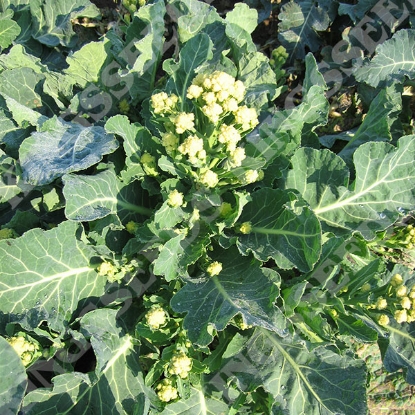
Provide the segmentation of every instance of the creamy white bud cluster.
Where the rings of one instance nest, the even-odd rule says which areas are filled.
[[[410,323],[415,321],[415,286],[409,289],[404,283],[403,277],[398,273],[393,275],[388,286],[386,295],[377,297],[376,302],[369,307],[378,310],[388,312],[395,319],[397,323]],[[378,318],[378,323],[384,326],[388,325],[390,321],[389,317],[386,313],[380,315]]]
[[[177,375],[183,379],[187,377],[192,367],[192,359],[187,356],[184,352],[176,352],[173,356],[169,364],[168,370],[169,374],[173,375]]]
[[[174,161],[190,165],[192,178],[201,186],[208,188],[230,184],[235,185],[246,185],[262,179],[261,171],[253,170],[240,171],[233,178],[229,173],[233,169],[241,167],[246,159],[244,136],[258,124],[258,116],[254,108],[250,108],[243,104],[246,92],[243,82],[222,71],[216,71],[210,74],[198,74],[186,91],[186,98],[191,101],[182,102],[180,98],[174,94],[169,95],[165,92],[159,92],[150,97],[150,107],[158,123],[166,131],[160,131],[161,144],[164,148],[167,155],[172,157]],[[157,172],[155,161],[147,157],[142,160],[145,173],[155,176]]]

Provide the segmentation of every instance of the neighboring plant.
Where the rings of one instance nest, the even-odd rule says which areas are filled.
[[[378,344],[386,371],[404,370],[407,382],[415,385],[415,280],[413,273],[415,190],[415,135],[405,135],[402,122],[404,86],[414,77],[414,66],[408,63],[415,44],[414,30],[403,28],[378,47],[376,55],[352,68],[362,101],[370,103],[360,127],[349,136],[318,136],[319,128],[327,124],[330,110],[325,79],[313,54],[306,54],[300,100],[294,108],[280,109],[275,106],[291,82],[286,60],[300,55],[290,55],[298,43],[273,48],[270,58],[259,52],[250,35],[257,28],[258,12],[240,2],[223,17],[213,7],[197,0],[150,1],[131,11],[131,19],[120,31],[110,30],[101,39],[79,44],[71,27],[52,26],[61,20],[49,0],[28,3],[15,0],[2,5],[2,14],[15,18],[0,39],[4,51],[0,58],[0,164],[0,326],[3,376],[0,382],[0,413],[179,414],[183,413],[246,414],[365,414],[368,371],[364,361],[355,354],[358,344]],[[324,16],[324,30],[335,17],[335,5],[321,13],[319,2],[300,1],[281,5],[281,18],[294,8],[311,12],[309,32],[315,34],[318,11]],[[66,18],[95,17],[96,9],[87,1],[81,0],[66,10]],[[175,33],[173,57],[166,58],[165,33]],[[381,67],[388,55],[395,64]],[[46,16],[42,27],[39,12]]]

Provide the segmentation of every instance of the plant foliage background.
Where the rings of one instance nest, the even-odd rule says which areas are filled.
[[[415,175],[415,137],[413,129],[415,58],[414,5],[408,1],[248,1],[224,6],[195,0],[124,1],[114,12],[98,8],[88,0],[0,0],[0,280],[0,413],[5,414],[223,414],[368,414],[367,389],[374,374],[362,357],[369,346],[380,352],[384,371],[401,373],[405,385],[415,385],[414,335],[415,309],[414,247]]]

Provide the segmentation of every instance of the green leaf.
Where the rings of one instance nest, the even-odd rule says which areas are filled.
[[[5,99],[8,107],[13,116],[14,121],[21,127],[25,127],[29,124],[35,127],[41,126],[48,118],[46,116],[42,115],[38,112],[31,109],[21,104],[13,98],[7,97]]]
[[[18,149],[22,141],[29,135],[30,129],[28,128],[21,128],[11,119],[12,117],[9,111],[4,109],[0,109],[0,143],[5,145],[7,153],[14,156],[12,157],[18,158]]]
[[[299,305],[301,300],[303,296],[307,285],[309,284],[308,281],[303,281],[290,287],[283,290],[284,308],[284,312],[285,316],[289,318],[295,315],[295,308]]]
[[[367,343],[376,342],[378,336],[376,331],[367,325],[360,319],[342,314],[340,314],[336,317],[335,321],[339,328],[339,331],[341,335],[353,337],[356,340],[363,343]]]
[[[172,59],[164,61],[163,68],[170,77],[166,87],[169,92],[173,92],[181,98],[182,110],[187,99],[186,98],[187,90],[196,74],[196,69],[212,57],[212,51],[213,45],[209,37],[205,34],[201,33],[188,41],[183,47],[180,52],[179,58],[179,62],[175,63]]]
[[[41,63],[41,59],[27,52],[24,46],[20,44],[16,44],[11,48],[7,54],[0,55],[0,64],[4,70],[9,69],[13,69],[25,67],[30,68],[37,73],[47,72],[47,67]]]
[[[133,42],[136,49],[132,54],[136,58],[135,61],[127,58],[131,70],[121,77],[130,77],[134,74],[134,80],[129,88],[129,93],[133,99],[141,101],[150,96],[154,88],[155,77],[157,70],[163,51],[165,26],[164,17],[166,13],[166,8],[163,1],[159,1],[139,8],[138,12],[134,15],[134,19],[128,27],[126,33],[126,45],[130,45]],[[124,57],[122,52],[121,57]]]
[[[189,399],[182,399],[176,402],[169,404],[159,415],[180,415],[178,414],[187,415],[212,415],[225,414],[229,409],[228,404],[222,400],[210,396],[206,396],[204,392],[193,387],[192,386]]]
[[[326,123],[328,114],[329,106],[328,102],[324,94],[326,87],[324,80],[318,69],[315,59],[311,54],[308,54],[305,60],[306,64],[306,74],[303,89],[303,99],[300,105],[294,108],[275,112],[264,120],[247,138],[248,143],[246,147],[246,153],[253,157],[262,157],[266,159],[268,165],[281,156],[291,156],[294,151],[298,148],[306,136],[315,136],[313,129]]]
[[[401,88],[396,85],[393,85],[381,90],[370,105],[369,110],[360,126],[350,141],[343,148],[338,154],[341,157],[350,165],[352,162],[352,156],[355,150],[362,144],[371,141],[392,141],[391,128],[392,124],[398,117],[402,110]]]
[[[92,42],[86,43],[81,49],[70,55],[67,59],[69,66],[65,71],[73,80],[73,83],[78,84],[81,88],[85,88],[88,83],[99,83],[101,72],[109,62],[110,58],[109,51],[110,43],[105,37],[103,41]]]
[[[126,158],[126,165],[131,167],[140,164],[140,157],[145,147],[144,145],[145,141],[149,141],[151,139],[151,135],[149,131],[138,123],[131,124],[127,116],[123,115],[117,115],[112,117],[106,122],[105,127],[108,134],[116,134],[123,138],[122,144],[127,157]]]
[[[127,186],[120,181],[112,170],[106,170],[95,175],[83,175],[67,174],[62,177],[64,185],[63,191],[66,201],[65,214],[68,219],[78,221],[91,221],[102,218],[111,214],[117,214],[121,221],[126,222],[130,220],[137,220],[137,215],[143,215],[147,216],[151,214],[151,210],[145,207],[137,205],[142,199],[141,195],[143,191],[138,183],[134,182]]]
[[[234,24],[241,27],[241,28],[251,34],[256,28],[258,24],[258,14],[257,10],[249,7],[243,3],[236,3],[234,7],[231,11],[226,14],[226,22],[229,23]]]
[[[28,327],[33,328],[37,327],[42,321],[46,320],[50,329],[60,331],[72,320],[75,310],[80,309],[93,301],[88,297],[98,297],[103,294],[106,281],[105,277],[97,277],[97,273],[90,265],[89,261],[95,254],[94,250],[77,239],[76,234],[80,229],[79,225],[73,222],[65,221],[56,228],[45,232],[40,229],[34,229],[27,231],[22,237],[12,240],[0,241],[0,311],[6,314],[10,314],[10,321],[18,321]]]
[[[270,258],[274,259],[280,268],[290,268],[295,267],[304,272],[311,270],[320,256],[321,246],[321,230],[319,221],[309,207],[296,194],[276,189],[263,188],[251,194],[252,200],[244,207],[239,223],[250,222],[253,231],[246,235],[238,235],[238,247],[244,256],[251,251],[256,258],[262,261],[266,261]]]
[[[160,249],[159,256],[153,261],[153,271],[155,275],[162,275],[168,281],[181,277],[189,277],[187,269],[189,265],[194,264],[206,251],[210,242],[208,231],[206,227],[202,225],[196,224],[192,229],[189,235],[180,234],[168,240]]]
[[[120,325],[117,315],[117,310],[107,309],[99,309],[87,313],[81,320],[81,331],[90,341],[96,356],[97,362],[95,373],[91,372],[87,374],[76,372],[59,375],[53,378],[53,390],[41,388],[29,393],[24,399],[24,412],[29,415],[44,414],[70,413],[76,415],[84,414],[86,408],[94,414],[103,415],[133,414],[135,406],[140,404],[142,413],[147,413],[150,406],[150,400],[156,401],[155,393],[145,386],[142,372],[138,362],[138,347],[133,345],[133,339]]]
[[[22,143],[19,151],[24,180],[32,184],[41,185],[47,184],[66,173],[83,170],[99,162],[105,154],[113,153],[118,147],[118,143],[112,135],[106,133],[103,127],[95,126],[87,127],[71,122],[67,122],[55,117],[43,124],[39,131],[33,134]]]
[[[331,18],[335,16],[335,3],[330,1],[321,1],[303,0],[300,2],[291,1],[282,7],[278,17],[280,21],[279,25],[278,38],[293,60],[293,58],[304,59],[306,47],[313,53],[319,49],[321,41],[318,32],[325,31],[329,26],[331,22]]]
[[[23,190],[16,184],[16,178],[14,173],[15,165],[15,160],[7,156],[0,148],[0,203],[4,203],[11,199]]]
[[[30,9],[32,16],[32,34],[33,38],[46,45],[51,47],[55,47],[61,45],[70,48],[74,47],[77,41],[77,36],[73,30],[71,20],[79,17],[100,18],[100,14],[99,9],[88,0],[76,0],[69,2],[65,0],[30,0]]]
[[[368,13],[378,2],[378,0],[360,0],[358,3],[354,4],[339,3],[338,14],[343,15],[347,14],[353,21],[355,25],[364,18]]]
[[[184,326],[191,341],[201,346],[207,346],[213,339],[212,332],[223,330],[235,315],[241,314],[246,325],[260,326],[284,335],[285,320],[281,312],[273,304],[279,293],[277,285],[279,278],[278,274],[273,270],[260,268],[259,262],[249,257],[241,257],[234,246],[229,249],[210,254],[213,260],[222,263],[222,270],[218,276],[213,276],[202,282],[189,282],[171,299],[171,305],[174,311],[187,314],[184,320]]]
[[[351,415],[367,413],[366,394],[366,372],[364,362],[360,360],[356,360],[347,355],[340,356],[324,346],[318,347],[309,352],[303,343],[295,343],[291,337],[283,339],[270,332],[258,327],[250,337],[244,337],[241,342],[241,335],[236,335],[229,346],[236,341],[243,346],[241,352],[233,354],[223,361],[222,372],[226,377],[235,379],[238,388],[245,392],[252,391],[261,386],[273,395],[282,413],[289,415],[305,414],[309,415],[336,414]]]
[[[406,323],[399,324],[394,321],[389,323],[387,328],[390,333],[390,337],[387,339],[382,339],[380,342],[380,346],[383,350],[382,354],[384,367],[389,372],[394,372],[400,369],[404,369],[406,374],[406,381],[414,386],[415,382],[415,325]]]
[[[4,414],[17,415],[27,388],[28,381],[25,368],[20,357],[13,348],[4,338],[0,337],[0,348],[2,352],[0,359],[0,370],[2,374],[0,381],[0,413]]]
[[[399,216],[401,211],[406,209],[411,210],[415,203],[415,167],[414,161],[415,145],[414,136],[406,136],[399,139],[397,149],[390,144],[381,142],[372,142],[361,145],[354,153],[354,161],[356,173],[356,178],[353,184],[349,184],[349,175],[344,162],[337,156],[328,150],[316,150],[308,148],[299,149],[291,160],[293,168],[288,175],[286,183],[286,188],[296,188],[313,209],[318,218],[329,226],[342,229],[348,232],[359,231],[366,239],[374,237],[376,231],[382,230],[394,223]]]
[[[41,88],[41,84],[45,77],[43,74],[36,73],[33,69],[25,67],[22,68],[10,69],[3,71],[0,75],[0,92],[3,96],[12,98],[24,106],[34,109],[42,106]]]
[[[269,102],[275,99],[277,95],[277,86],[275,73],[269,65],[269,60],[266,56],[259,52],[245,52],[236,57],[238,68],[238,79],[242,81],[246,88],[245,103],[251,107],[256,107],[258,114],[263,107],[269,107]]]
[[[11,45],[11,44],[17,37],[20,34],[21,30],[19,26],[12,18],[14,14],[12,10],[8,9],[5,12],[0,14],[0,47],[5,49]]]
[[[365,62],[362,67],[358,68],[354,74],[357,80],[361,82],[365,82],[374,87],[384,86],[397,81],[402,83],[406,76],[412,80],[415,76],[415,30],[411,29],[402,29],[395,34],[391,39],[385,41],[376,48],[376,56],[369,61]]]
[[[186,43],[190,39],[197,35],[202,31],[206,32],[210,27],[215,26],[214,23],[222,20],[216,9],[203,2],[191,0],[168,0],[169,13],[172,9],[177,17],[178,25],[178,31],[179,39],[182,44]],[[220,43],[217,47],[221,47]]]

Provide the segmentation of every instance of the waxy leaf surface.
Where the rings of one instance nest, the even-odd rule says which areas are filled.
[[[264,188],[252,193],[252,201],[245,206],[239,219],[239,223],[250,222],[253,231],[246,235],[238,235],[238,248],[244,256],[250,251],[261,261],[266,261],[270,258],[274,259],[280,268],[289,268],[296,267],[302,271],[309,271],[319,258],[321,247],[321,234],[320,223],[306,203],[293,193],[287,192],[277,189]]]
[[[210,277],[202,282],[189,282],[171,299],[171,305],[176,312],[188,313],[184,320],[184,326],[187,331],[190,340],[202,346],[208,345],[212,340],[212,329],[223,330],[235,315],[241,314],[246,324],[264,327],[282,334],[285,328],[285,320],[281,312],[272,303],[280,293],[276,284],[280,278],[275,271],[259,268],[259,262],[249,257],[238,256],[237,250],[233,247],[218,254],[211,258],[222,263],[222,270],[218,276]]]
[[[353,157],[356,173],[356,178],[353,184],[349,183],[346,164],[338,156],[327,150],[316,150],[308,148],[299,149],[291,160],[293,168],[289,173],[286,183],[286,188],[296,188],[313,209],[318,218],[329,226],[339,228],[348,231],[358,231],[366,238],[373,238],[375,231],[382,230],[394,223],[401,213],[406,210],[411,210],[415,204],[415,141],[414,136],[404,136],[398,142],[398,148],[383,142],[372,142],[361,145],[355,152]]]
[[[0,359],[0,371],[2,375],[0,378],[0,413],[6,415],[14,415],[18,414],[27,386],[28,381],[25,368],[20,357],[14,349],[4,338],[0,337],[0,348],[1,352]]]
[[[86,407],[92,413],[99,415],[115,415],[135,413],[135,408],[144,411],[149,409],[149,397],[155,399],[155,393],[145,387],[142,373],[138,361],[138,353],[132,342],[132,338],[122,329],[116,319],[117,311],[110,309],[99,309],[87,313],[81,320],[81,332],[89,339],[97,359],[96,371],[85,374],[76,372],[56,376],[53,380],[54,385],[52,390],[40,388],[26,396],[24,403],[27,415],[61,413],[70,413],[76,415],[85,414]]]
[[[94,175],[82,175],[70,174],[64,175],[62,179],[64,184],[63,193],[67,202],[65,209],[66,217],[71,220],[82,221],[90,221],[102,218],[112,213],[116,213],[122,221],[128,221],[130,216],[141,214],[150,214],[149,210],[139,205],[142,201],[142,195],[143,191],[137,183],[132,183],[127,186],[117,178],[116,174],[111,170],[107,170]]]
[[[257,328],[251,336],[246,338],[241,351],[235,354],[225,352],[224,358],[223,371],[231,377],[235,377],[237,385],[242,391],[249,392],[260,386],[272,394],[281,407],[284,414],[291,415],[305,414],[310,415],[328,415],[339,414],[348,415],[365,414],[367,410],[365,393],[366,373],[364,362],[352,358],[348,356],[340,356],[332,351],[325,347],[318,347],[310,351],[301,343],[295,343],[289,338],[283,339],[276,335],[261,328]],[[242,342],[238,334],[232,341]]]
[[[31,184],[42,185],[50,183],[55,179],[67,173],[83,170],[99,162],[105,154],[111,153],[117,149],[118,143],[112,135],[106,133],[103,127],[96,126],[84,127],[79,124],[64,121],[58,118],[53,118],[43,124],[39,132],[34,133],[21,144],[20,151],[20,160],[23,172],[23,179]]]
[[[106,281],[104,277],[98,277],[96,272],[89,264],[90,258],[95,255],[95,251],[90,247],[77,239],[76,234],[80,229],[77,223],[66,221],[54,229],[47,231],[36,229],[29,230],[18,239],[0,241],[0,311],[6,314],[10,314],[11,321],[23,321],[25,325],[35,329],[43,320],[47,320],[50,328],[59,331],[71,320],[76,309],[90,302],[89,297],[98,297],[103,294]]]

